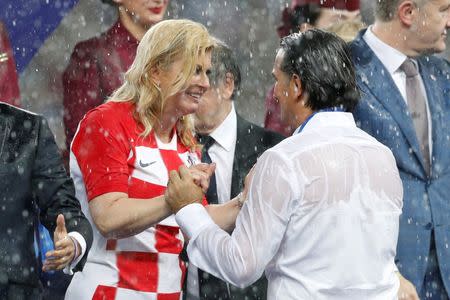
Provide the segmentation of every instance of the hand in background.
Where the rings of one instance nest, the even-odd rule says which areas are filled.
[[[216,166],[215,162],[211,164],[203,163],[199,163],[201,164],[197,164],[190,167],[189,168],[190,173],[195,183],[202,188],[204,194],[207,190],[209,185],[211,175],[214,173]]]
[[[401,300],[419,300],[419,298],[416,290],[413,284],[405,278],[398,272],[399,279],[400,281],[400,285],[398,293],[398,299]]]
[[[195,183],[190,171],[186,166],[182,165],[179,169],[179,171],[172,170],[169,175],[169,182],[166,191],[165,195],[165,199],[171,208],[173,213],[177,213],[181,208],[189,204],[197,202],[200,204],[203,198],[203,193],[202,188]]]
[[[78,242],[69,237],[65,225],[65,220],[63,215],[59,214],[57,218],[57,226],[54,232],[54,242],[55,250],[49,251],[46,254],[46,259],[43,266],[43,270],[44,272],[52,270],[59,270],[63,269],[74,260],[75,252],[75,243],[79,243]]]

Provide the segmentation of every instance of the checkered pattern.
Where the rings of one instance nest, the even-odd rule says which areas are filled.
[[[192,153],[178,141],[176,133],[169,144],[160,143],[152,132],[147,138],[142,138],[139,134],[142,130],[133,118],[134,105],[127,103],[108,102],[88,113],[81,123],[71,149],[71,172],[76,186],[77,196],[81,203],[83,211],[89,219],[94,229],[94,241],[83,272],[76,274],[66,294],[66,299],[180,299],[182,283],[185,273],[185,263],[178,258],[184,243],[183,237],[174,217],[170,216],[159,223],[134,236],[116,240],[107,240],[96,229],[89,212],[88,203],[91,199],[108,192],[126,192],[130,198],[148,199],[158,196],[164,193],[168,180],[168,172],[179,167],[183,163],[187,165],[199,162],[198,153]]]

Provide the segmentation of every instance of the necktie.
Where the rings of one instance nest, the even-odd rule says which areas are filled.
[[[210,274],[198,268],[199,290],[200,299],[204,300],[209,299],[228,299],[228,291],[227,286],[224,282]],[[210,136],[202,135],[198,135],[199,142],[203,145],[202,154],[202,162],[208,163],[212,163],[212,161],[208,151],[215,142],[214,138]],[[210,179],[210,183],[206,194],[206,198],[209,204],[217,204],[218,202],[217,189],[215,176],[214,172]]]
[[[210,148],[215,142],[214,138],[210,136],[202,135],[198,135],[199,142],[203,145],[202,154],[202,162],[208,163],[208,164],[212,163],[212,161],[208,151]],[[206,198],[209,204],[218,204],[217,188],[215,174],[213,173],[210,179],[210,183],[206,194]]]
[[[430,154],[429,149],[428,126],[428,121],[426,105],[426,99],[421,88],[418,70],[416,64],[408,57],[400,67],[400,69],[406,74],[406,91],[408,106],[411,115],[422,154],[424,159],[426,171],[428,175],[430,171]]]

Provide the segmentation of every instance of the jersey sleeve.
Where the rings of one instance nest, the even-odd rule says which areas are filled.
[[[75,157],[82,174],[86,190],[87,196],[89,201],[96,197],[109,192],[119,192],[128,193],[128,189],[129,171],[127,161],[131,150],[124,127],[121,122],[117,120],[116,114],[104,112],[100,110],[95,110],[86,115],[80,124],[79,129],[74,139],[71,150]]]

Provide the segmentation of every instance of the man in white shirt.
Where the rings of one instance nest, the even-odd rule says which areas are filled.
[[[207,195],[208,202],[222,204],[237,196],[242,189],[245,177],[260,155],[266,150],[278,143],[284,138],[280,135],[269,131],[247,121],[236,113],[234,101],[240,90],[241,78],[240,68],[233,52],[228,46],[221,41],[217,41],[217,45],[214,49],[212,55],[212,67],[210,77],[210,87],[203,96],[195,116],[195,127],[202,143],[207,138],[211,139],[211,145],[204,145],[202,161],[206,155],[216,164],[215,175],[215,186],[211,182]],[[245,289],[240,289],[196,268],[192,263],[188,267],[187,286],[187,299],[212,299],[216,296],[222,299],[266,299],[267,280],[262,278]]]
[[[362,98],[355,110],[354,115],[359,127],[374,137],[392,150],[398,167],[404,190],[404,206],[401,218],[396,263],[403,275],[413,283],[419,293],[421,299],[449,299],[450,291],[450,200],[450,138],[450,68],[448,62],[431,54],[444,51],[446,47],[447,31],[450,27],[450,0],[376,0],[376,21],[368,30],[363,30],[351,45],[352,56],[357,74],[357,83],[362,92]],[[404,292],[417,300],[416,291],[412,287]]]
[[[166,198],[176,215],[178,223],[190,240],[187,250],[192,263],[238,286],[248,286],[265,271],[268,282],[268,299],[397,299],[399,282],[394,261],[402,202],[402,186],[394,158],[390,150],[357,127],[350,112],[356,105],[359,97],[349,51],[344,41],[333,34],[314,29],[302,34],[293,34],[282,39],[272,73],[275,79],[274,94],[281,106],[283,119],[297,128],[294,135],[264,153],[259,159],[255,167],[245,202],[236,220],[236,227],[231,235],[219,229],[210,218],[202,206],[191,202],[201,200],[195,190],[201,189],[194,185],[188,171],[184,168],[170,174],[170,182]]]

